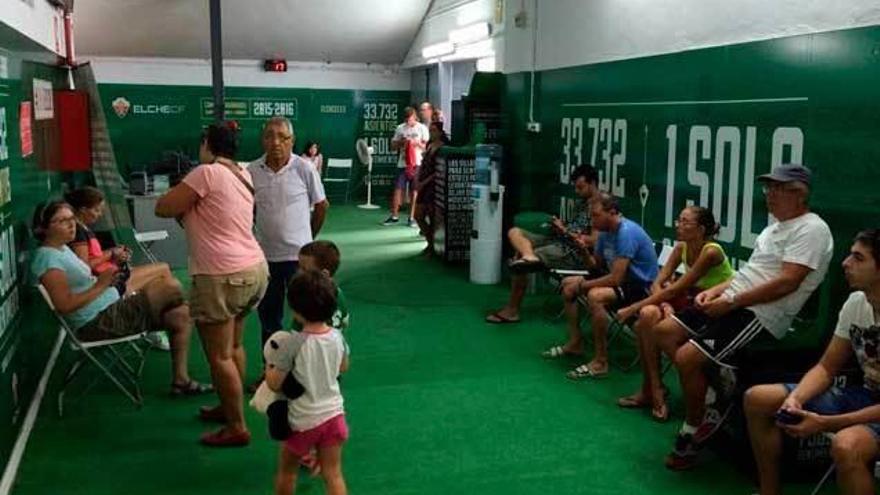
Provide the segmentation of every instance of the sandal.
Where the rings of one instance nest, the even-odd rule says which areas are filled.
[[[190,381],[181,384],[177,383],[172,383],[171,386],[170,395],[174,397],[190,396],[194,396],[212,392],[214,389],[212,384],[203,384],[191,379]]]
[[[563,346],[556,345],[549,348],[541,353],[542,357],[549,359],[556,359],[561,357],[574,356],[581,356],[584,354],[581,352],[572,352],[565,350]]]
[[[583,364],[566,373],[566,375],[569,379],[576,380],[587,378],[594,379],[605,378],[608,374],[608,370],[600,372],[595,370],[588,364]]]
[[[485,322],[493,324],[506,324],[519,323],[521,319],[517,318],[510,318],[503,316],[499,311],[489,315],[485,318]]]

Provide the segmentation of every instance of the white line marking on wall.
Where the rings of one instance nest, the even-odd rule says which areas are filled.
[[[64,330],[59,329],[59,334],[32,400],[23,423],[0,482],[0,495],[10,495],[30,434],[34,427],[41,403],[51,374],[60,352],[65,336]]]
[[[604,102],[572,103],[561,104],[564,107],[606,107],[629,106],[662,106],[685,105],[717,105],[740,104],[763,103],[781,103],[804,102],[810,101],[808,97],[785,97],[783,98],[749,99],[729,100],[681,100],[659,101],[629,102]]]

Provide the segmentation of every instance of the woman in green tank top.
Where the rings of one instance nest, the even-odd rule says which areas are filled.
[[[730,279],[734,272],[722,247],[712,240],[719,229],[711,211],[704,207],[692,206],[682,210],[676,223],[677,241],[672,252],[652,285],[651,296],[617,311],[617,318],[622,322],[639,317],[633,327],[637,335],[643,371],[643,381],[641,389],[633,395],[620,398],[617,405],[626,408],[651,408],[652,417],[660,422],[668,419],[668,410],[665,400],[665,390],[660,377],[660,351],[649,336],[652,328],[665,318],[691,304],[695,295],[699,292]],[[680,265],[685,273],[675,278]]]

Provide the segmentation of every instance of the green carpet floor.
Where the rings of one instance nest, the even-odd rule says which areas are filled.
[[[671,422],[661,425],[651,421],[644,412],[618,409],[614,398],[637,388],[639,374],[616,371],[606,380],[575,383],[563,378],[564,370],[578,363],[545,361],[538,354],[547,345],[561,341],[565,329],[552,315],[560,306],[552,296],[529,298],[522,324],[499,326],[483,324],[484,313],[504,302],[508,289],[503,285],[487,287],[468,284],[466,267],[454,268],[416,256],[424,243],[413,228],[378,226],[385,212],[368,212],[349,207],[333,207],[322,237],[337,242],[344,254],[337,280],[347,295],[353,321],[347,335],[352,351],[352,367],[342,382],[351,437],[344,449],[344,471],[351,493],[364,495],[535,494],[613,493],[618,494],[751,494],[755,489],[747,474],[707,451],[699,468],[689,473],[671,473],[662,464],[681,420],[681,401],[672,371],[665,380],[673,387]],[[138,411],[106,386],[97,386],[84,398],[68,403],[64,419],[56,417],[54,394],[48,395],[27,449],[15,488],[16,495],[205,494],[249,495],[270,493],[278,446],[267,438],[264,420],[251,409],[246,414],[255,441],[245,449],[214,450],[199,446],[196,439],[207,428],[195,418],[197,406],[213,402],[211,398],[173,399],[168,396],[168,354],[151,351],[144,377],[146,405]],[[256,377],[259,369],[258,323],[254,315],[248,322],[249,376]],[[206,364],[196,339],[192,350],[194,378],[207,380]],[[298,493],[323,494],[321,482],[301,475]],[[804,483],[791,491],[809,492]]]

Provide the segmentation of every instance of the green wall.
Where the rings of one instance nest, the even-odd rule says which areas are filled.
[[[380,199],[384,199],[397,158],[390,148],[390,139],[396,126],[402,119],[402,108],[410,102],[409,91],[323,90],[295,88],[258,88],[228,87],[226,91],[227,118],[238,120],[242,128],[239,161],[250,161],[262,155],[259,135],[263,122],[271,115],[279,113],[291,119],[296,129],[297,140],[296,151],[301,152],[306,141],[315,140],[321,143],[324,158],[352,158],[356,167],[356,185],[363,171],[354,154],[354,143],[357,138],[366,137],[376,149],[374,157],[374,179]],[[196,159],[201,128],[213,120],[212,94],[210,87],[113,84],[98,84],[117,161],[123,176],[159,159],[163,151],[182,151]]]
[[[19,123],[20,102],[33,100],[32,82],[35,77],[52,82],[57,89],[63,80],[54,68],[22,58],[22,53],[4,49],[0,45],[0,57],[6,57],[8,71],[5,78],[0,74],[0,426],[0,459],[6,459],[16,438],[27,408],[39,381],[58,330],[45,306],[34,298],[35,292],[27,285],[27,271],[28,251],[33,245],[28,226],[36,203],[52,196],[60,195],[62,177],[58,173],[43,171],[38,164],[47,154],[46,142],[53,132],[54,121],[50,120],[33,123],[34,154],[22,157]],[[22,314],[27,316],[27,323],[23,324]]]
[[[544,125],[541,134],[526,133],[530,74],[512,74],[505,80],[504,99],[509,136],[506,153],[513,210],[539,209],[565,213],[571,206],[568,172],[580,162],[591,162],[600,170],[602,187],[621,199],[625,215],[644,224],[653,238],[674,238],[672,222],[680,209],[690,201],[713,208],[722,225],[721,241],[734,257],[746,260],[755,237],[768,222],[761,189],[754,185],[754,177],[787,160],[802,161],[815,171],[812,203],[833,229],[837,255],[829,271],[831,309],[814,307],[824,328],[846,294],[838,263],[857,229],[880,226],[880,198],[876,186],[880,173],[880,29],[872,27],[786,38],[630,60],[539,72],[536,78],[536,119]]]

